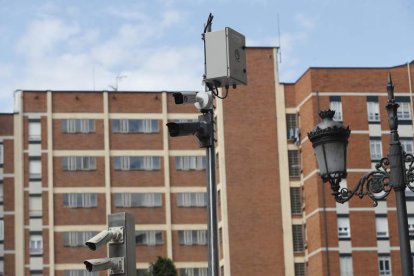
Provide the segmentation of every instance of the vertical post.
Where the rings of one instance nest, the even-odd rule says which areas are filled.
[[[399,238],[400,242],[401,267],[402,275],[413,275],[412,264],[411,249],[408,228],[407,213],[406,204],[405,193],[404,189],[396,189],[394,188],[396,196],[397,217],[398,221]]]
[[[402,275],[406,276],[413,275],[411,249],[408,228],[408,221],[406,204],[405,193],[406,184],[404,156],[398,134],[398,121],[397,110],[399,106],[395,101],[394,94],[394,87],[392,82],[391,75],[388,75],[388,82],[387,86],[388,98],[388,102],[386,106],[391,135],[391,139],[388,158],[390,163],[390,180],[396,196],[396,204],[400,246],[400,253],[401,269]]]
[[[216,188],[215,160],[214,130],[214,112],[212,108],[209,112],[212,125],[210,139],[211,139],[210,144],[212,146],[207,147],[206,151],[207,157],[207,178],[208,216],[208,266],[209,276],[219,276],[219,267],[218,244],[218,235],[217,212],[216,197],[217,193]]]
[[[210,146],[206,147],[207,163],[207,194],[208,202],[207,206],[208,210],[208,276],[219,276],[218,237],[217,209],[216,202],[216,198],[217,192],[216,187],[215,164],[215,150],[214,127],[214,107],[207,111],[210,116],[211,123]],[[210,13],[207,20],[202,37],[204,45],[204,80],[206,77],[206,57],[205,32],[211,32],[211,28],[213,17],[214,16]],[[206,92],[209,90],[209,85],[205,82]]]

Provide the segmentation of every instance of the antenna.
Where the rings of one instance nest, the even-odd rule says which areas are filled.
[[[279,56],[279,63],[282,63],[282,55],[281,48],[282,50],[281,39],[280,24],[279,17],[279,13],[277,13],[277,22],[278,36],[279,52],[278,50]]]
[[[93,64],[92,72],[93,76],[93,91],[95,91],[95,64]]]
[[[125,75],[118,74],[115,79],[116,79],[115,86],[111,85],[108,86],[114,90],[114,91],[118,91],[119,83],[122,79],[128,77]]]

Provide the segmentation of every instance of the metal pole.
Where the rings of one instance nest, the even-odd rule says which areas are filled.
[[[400,252],[401,270],[403,276],[409,276],[413,275],[411,249],[408,228],[408,220],[405,195],[406,183],[404,154],[403,153],[398,133],[398,121],[397,110],[399,106],[395,101],[394,94],[394,88],[390,74],[388,78],[387,90],[388,94],[388,102],[386,106],[387,111],[391,137],[388,159],[390,164],[390,181],[396,195],[396,206],[399,235],[400,245]]]
[[[208,210],[208,276],[219,276],[219,267],[218,244],[218,235],[217,212],[216,198],[217,192],[216,187],[215,164],[215,150],[214,127],[214,106],[206,112],[210,115],[211,124],[210,145],[206,148],[207,162],[207,196],[208,202],[207,206]],[[213,17],[214,16],[210,13],[207,20],[202,37],[204,45],[204,74],[203,79],[205,79],[207,71],[206,56],[205,32],[211,32],[211,28]],[[205,83],[206,92],[210,90],[207,83]]]
[[[208,276],[219,276],[219,267],[218,244],[218,235],[217,212],[216,197],[217,193],[216,191],[215,158],[214,133],[214,128],[212,126],[210,140],[211,138],[211,146],[207,147],[206,151],[207,157],[207,178],[208,216]],[[212,108],[209,112],[212,123],[214,125],[214,112]]]
[[[404,188],[395,190],[396,198],[397,216],[398,222],[399,238],[400,242],[401,266],[402,275],[409,276],[413,275],[412,264],[411,249],[408,229],[407,212],[405,194]]]

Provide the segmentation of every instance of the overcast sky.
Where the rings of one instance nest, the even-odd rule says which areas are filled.
[[[118,90],[200,90],[203,70],[203,47],[201,36],[204,24],[210,12],[214,15],[213,30],[220,30],[228,26],[247,36],[247,46],[281,46],[280,80],[284,82],[295,82],[307,68],[314,66],[341,67],[384,67],[403,64],[414,60],[414,0],[238,0],[94,0],[0,0],[0,112],[12,112],[13,93],[16,89],[63,90],[109,90],[116,85],[116,76],[125,76],[118,81]],[[279,39],[277,15],[279,15],[280,41]]]

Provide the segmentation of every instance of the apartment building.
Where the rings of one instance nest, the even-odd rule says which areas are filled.
[[[0,115],[1,191],[4,196],[0,233],[3,243],[0,249],[0,270],[6,275],[55,275],[60,276],[103,275],[107,272],[86,274],[83,263],[85,259],[104,257],[105,249],[92,252],[82,245],[86,240],[106,227],[108,213],[127,212],[135,216],[137,268],[139,276],[158,255],[172,258],[182,276],[207,276],[207,246],[206,169],[205,150],[199,148],[195,137],[169,137],[165,124],[171,121],[196,120],[199,114],[192,105],[175,105],[170,91],[140,92],[116,91],[24,91],[15,92],[15,113]],[[414,64],[386,68],[309,68],[295,83],[279,84],[276,47],[247,48],[248,85],[230,89],[228,98],[215,101],[216,126],[216,176],[217,180],[220,270],[220,275],[376,275],[389,272],[399,276],[399,257],[395,202],[392,194],[375,209],[369,200],[356,198],[344,205],[335,203],[327,186],[320,180],[311,144],[305,136],[318,122],[318,109],[334,108],[338,117],[352,128],[348,159],[349,175],[344,184],[351,186],[387,152],[387,128],[386,115],[383,109],[386,99],[386,74],[392,72],[402,117],[400,132],[406,152],[412,151],[413,143],[411,80],[414,76]],[[414,196],[407,191],[409,212],[414,220]]]
[[[306,135],[318,122],[318,110],[332,109],[336,111],[335,119],[349,126],[352,131],[348,147],[348,177],[340,184],[352,189],[363,175],[375,169],[375,165],[388,153],[389,143],[389,126],[385,107],[387,100],[386,86],[388,73],[392,74],[395,86],[395,97],[400,106],[398,110],[399,130],[403,151],[413,153],[413,98],[414,62],[411,63],[389,68],[309,68],[295,84],[285,84],[286,108],[287,117],[296,117],[296,125],[292,124],[300,129],[300,143],[297,155],[300,159],[300,179],[296,186],[300,186],[303,193],[303,212],[299,220],[294,219],[295,231],[304,233],[305,246],[301,248],[306,264],[307,275],[401,275],[400,266],[399,242],[396,216],[395,197],[392,192],[386,200],[379,201],[377,207],[373,207],[373,201],[367,197],[361,200],[356,196],[347,203],[338,205],[331,194],[329,184],[322,185],[315,162],[312,146]],[[407,189],[406,193],[410,235],[414,240],[414,197],[414,193]],[[300,192],[291,192],[292,196]],[[411,248],[414,248],[414,244],[411,240]]]

